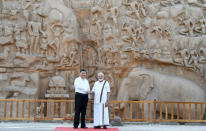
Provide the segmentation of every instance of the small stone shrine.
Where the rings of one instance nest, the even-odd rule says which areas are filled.
[[[46,93],[45,96],[45,98],[50,99],[64,99],[69,98],[69,94],[67,89],[66,91],[66,86],[64,78],[62,76],[56,75],[57,76],[53,76],[49,81],[49,88]]]

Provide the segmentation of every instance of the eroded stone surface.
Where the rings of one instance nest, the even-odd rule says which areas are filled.
[[[49,81],[57,72],[65,79],[65,90],[69,90],[73,88],[74,79],[79,75],[79,68],[86,68],[88,71],[88,78],[92,86],[96,78],[97,72],[102,71],[105,73],[105,79],[109,81],[111,86],[111,98],[116,99],[123,80],[128,79],[134,68],[148,69],[161,74],[168,78],[173,77],[183,79],[193,83],[198,87],[206,91],[206,36],[205,1],[187,0],[121,0],[38,0],[2,0],[0,3],[0,19],[0,90],[1,98],[45,98],[46,91],[49,86]],[[73,93],[69,92],[70,98],[73,99]],[[126,87],[123,92],[128,91]]]

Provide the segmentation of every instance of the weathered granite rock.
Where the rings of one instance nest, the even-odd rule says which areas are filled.
[[[79,75],[80,68],[86,68],[88,71],[88,78],[92,86],[96,78],[97,72],[102,71],[105,75],[105,79],[109,81],[111,86],[111,98],[116,99],[121,84],[128,76],[132,69],[140,67],[164,74],[166,78],[170,76],[188,80],[195,84],[206,92],[206,29],[205,8],[205,1],[191,0],[184,1],[178,0],[85,0],[6,0],[2,0],[0,3],[0,81],[0,98],[45,98],[46,91],[49,86],[49,79],[58,71],[61,76],[65,81],[65,90],[71,91],[75,77]],[[70,99],[73,99],[73,92],[69,92]],[[64,91],[58,91],[53,94],[63,93],[67,93]]]

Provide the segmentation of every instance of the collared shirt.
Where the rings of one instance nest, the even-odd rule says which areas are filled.
[[[80,78],[82,77],[77,77],[79,78],[76,78],[74,82],[75,92],[82,93],[83,94],[87,94],[87,91],[90,91],[90,86],[88,81],[85,77],[85,79]]]
[[[92,90],[93,93],[94,91],[94,103],[100,103],[105,103],[107,100],[107,93],[110,92],[110,86],[107,80],[104,86],[104,89],[102,90],[104,82],[106,81],[104,79],[102,82],[98,81],[96,81]],[[100,98],[101,100],[101,102],[100,102]],[[101,98],[99,97],[103,97]]]

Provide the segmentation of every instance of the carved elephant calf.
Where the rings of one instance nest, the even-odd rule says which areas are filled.
[[[191,102],[205,102],[205,93],[202,88],[201,88],[196,84],[193,82],[180,77],[175,76],[171,76],[164,74],[159,73],[154,71],[140,68],[134,68],[122,82],[119,90],[117,99],[123,101],[131,100],[148,101],[152,101],[155,99],[158,101],[170,101]],[[180,117],[183,117],[182,112],[183,106],[180,106]],[[146,105],[144,112],[145,110],[145,118],[147,118],[147,107]],[[201,110],[200,106],[198,106],[198,114],[200,117],[200,110]],[[191,109],[193,113],[195,111],[195,107],[193,105]],[[189,111],[189,106],[186,106],[186,113]],[[174,111],[177,111],[177,107],[176,104],[174,107]],[[151,115],[152,117],[153,108],[151,108]],[[189,114],[185,114],[187,119],[189,116]],[[163,113],[165,112],[165,108],[162,109]],[[159,111],[159,106],[157,106],[157,111]],[[171,112],[170,108],[169,110],[169,114]],[[193,119],[194,115],[192,115]],[[202,110],[205,111],[205,109]]]

